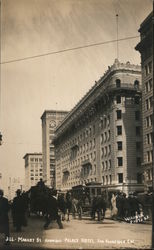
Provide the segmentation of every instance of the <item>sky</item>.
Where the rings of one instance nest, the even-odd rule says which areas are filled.
[[[1,0],[1,77],[0,110],[0,130],[3,135],[3,143],[0,147],[0,172],[2,173],[3,183],[1,179],[0,185],[7,185],[7,179],[10,177],[19,177],[24,178],[24,163],[23,156],[27,153],[42,152],[42,130],[40,117],[46,109],[71,110],[84,95],[104,73],[110,65],[112,65],[117,55],[117,45],[115,42],[72,51],[34,58],[32,59],[7,63],[4,62],[38,55],[80,46],[113,40],[117,39],[117,31],[116,14],[118,14],[118,37],[122,38],[140,35],[138,31],[141,23],[152,10],[152,0]],[[125,62],[129,61],[134,64],[140,64],[140,54],[134,48],[141,38],[133,39],[119,42],[119,54],[118,58],[121,62]]]

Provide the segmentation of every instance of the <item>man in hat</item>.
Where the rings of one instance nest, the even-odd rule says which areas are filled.
[[[3,190],[0,189],[0,233],[4,233],[5,237],[5,244],[8,244],[9,242],[9,221],[8,214],[9,208],[8,199],[7,199],[4,197],[3,196],[4,192],[3,194]]]
[[[46,221],[44,225],[44,229],[47,229],[52,220],[56,220],[59,227],[59,229],[63,229],[63,225],[62,224],[61,219],[58,213],[58,206],[57,195],[57,191],[55,190],[53,190],[49,192],[49,196],[47,200],[46,207],[46,211],[47,209],[46,214],[47,214],[45,218]]]
[[[24,226],[25,220],[25,203],[23,198],[21,194],[21,190],[19,188],[16,192],[16,196],[17,195],[13,200],[12,208],[13,222],[13,223],[16,228],[17,233],[18,232],[21,232],[21,227]]]

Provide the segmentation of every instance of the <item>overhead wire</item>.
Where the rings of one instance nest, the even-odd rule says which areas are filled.
[[[34,56],[30,56],[22,58],[10,60],[2,62],[1,63],[2,65],[11,63],[23,61],[33,59],[47,56],[51,55],[58,54],[66,52],[73,51],[77,50],[91,47],[98,46],[111,43],[122,41],[129,40],[141,37],[138,34],[137,36],[125,37],[126,38],[117,39],[101,42],[89,44],[76,47],[68,48],[56,51],[52,51],[47,53],[35,55]]]

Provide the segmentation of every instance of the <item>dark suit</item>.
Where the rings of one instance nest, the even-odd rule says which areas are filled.
[[[9,220],[8,215],[9,207],[8,200],[5,198],[4,197],[0,197],[0,233],[4,233],[6,238],[9,237]]]
[[[46,222],[44,226],[45,229],[47,229],[49,225],[52,220],[56,220],[59,227],[59,228],[63,228],[60,217],[58,214],[58,202],[56,198],[53,196],[51,194],[47,200],[47,211]]]
[[[13,223],[16,228],[16,231],[21,231],[21,227],[24,226],[25,226],[25,202],[22,196],[18,195],[20,196],[15,197],[13,201],[12,207]]]

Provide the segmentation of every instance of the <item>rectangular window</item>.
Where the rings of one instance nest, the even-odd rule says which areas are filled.
[[[136,150],[139,151],[141,150],[141,142],[136,142]]]
[[[153,105],[153,97],[150,97],[149,100],[149,107],[150,109]]]
[[[145,102],[146,110],[150,109],[149,108],[149,100],[147,98]]]
[[[101,134],[101,141],[102,145],[104,141],[104,136],[105,135]]]
[[[122,114],[121,110],[117,110],[116,113],[117,111],[117,119],[121,119],[122,118]]]
[[[136,158],[137,167],[140,167],[141,165],[141,158],[139,157]]]
[[[148,68],[146,64],[145,69],[145,76],[149,75],[148,74]]]
[[[117,144],[117,148],[118,150],[122,150],[122,141],[118,141]]]
[[[152,71],[152,62],[149,62],[148,65],[148,73],[150,74]]]
[[[118,176],[118,183],[123,183],[123,173],[119,173]]]
[[[112,177],[113,176],[109,175],[109,184],[112,184]]]
[[[122,135],[122,126],[117,126],[117,135]]]
[[[141,173],[137,173],[137,182],[138,184],[142,184],[142,174]]]
[[[149,127],[149,117],[146,117],[146,127]]]
[[[118,167],[124,166],[123,165],[123,158],[121,157],[117,157],[118,163]]]
[[[108,184],[108,176],[106,176],[106,184]]]
[[[149,92],[152,88],[152,79],[150,79],[149,82]]]
[[[150,134],[148,134],[146,135],[147,139],[147,144],[150,144]]]
[[[135,120],[138,121],[140,120],[140,111],[138,110],[139,111],[135,111]]]
[[[116,97],[116,102],[117,104],[121,103],[121,96],[119,95],[117,96]]]
[[[146,82],[145,85],[145,91],[147,94],[148,90],[148,82]]]
[[[152,115],[149,116],[150,126],[152,126],[154,124],[152,123],[153,121]]]
[[[137,126],[136,129],[136,136],[140,136],[141,132],[140,130],[140,126]]]

